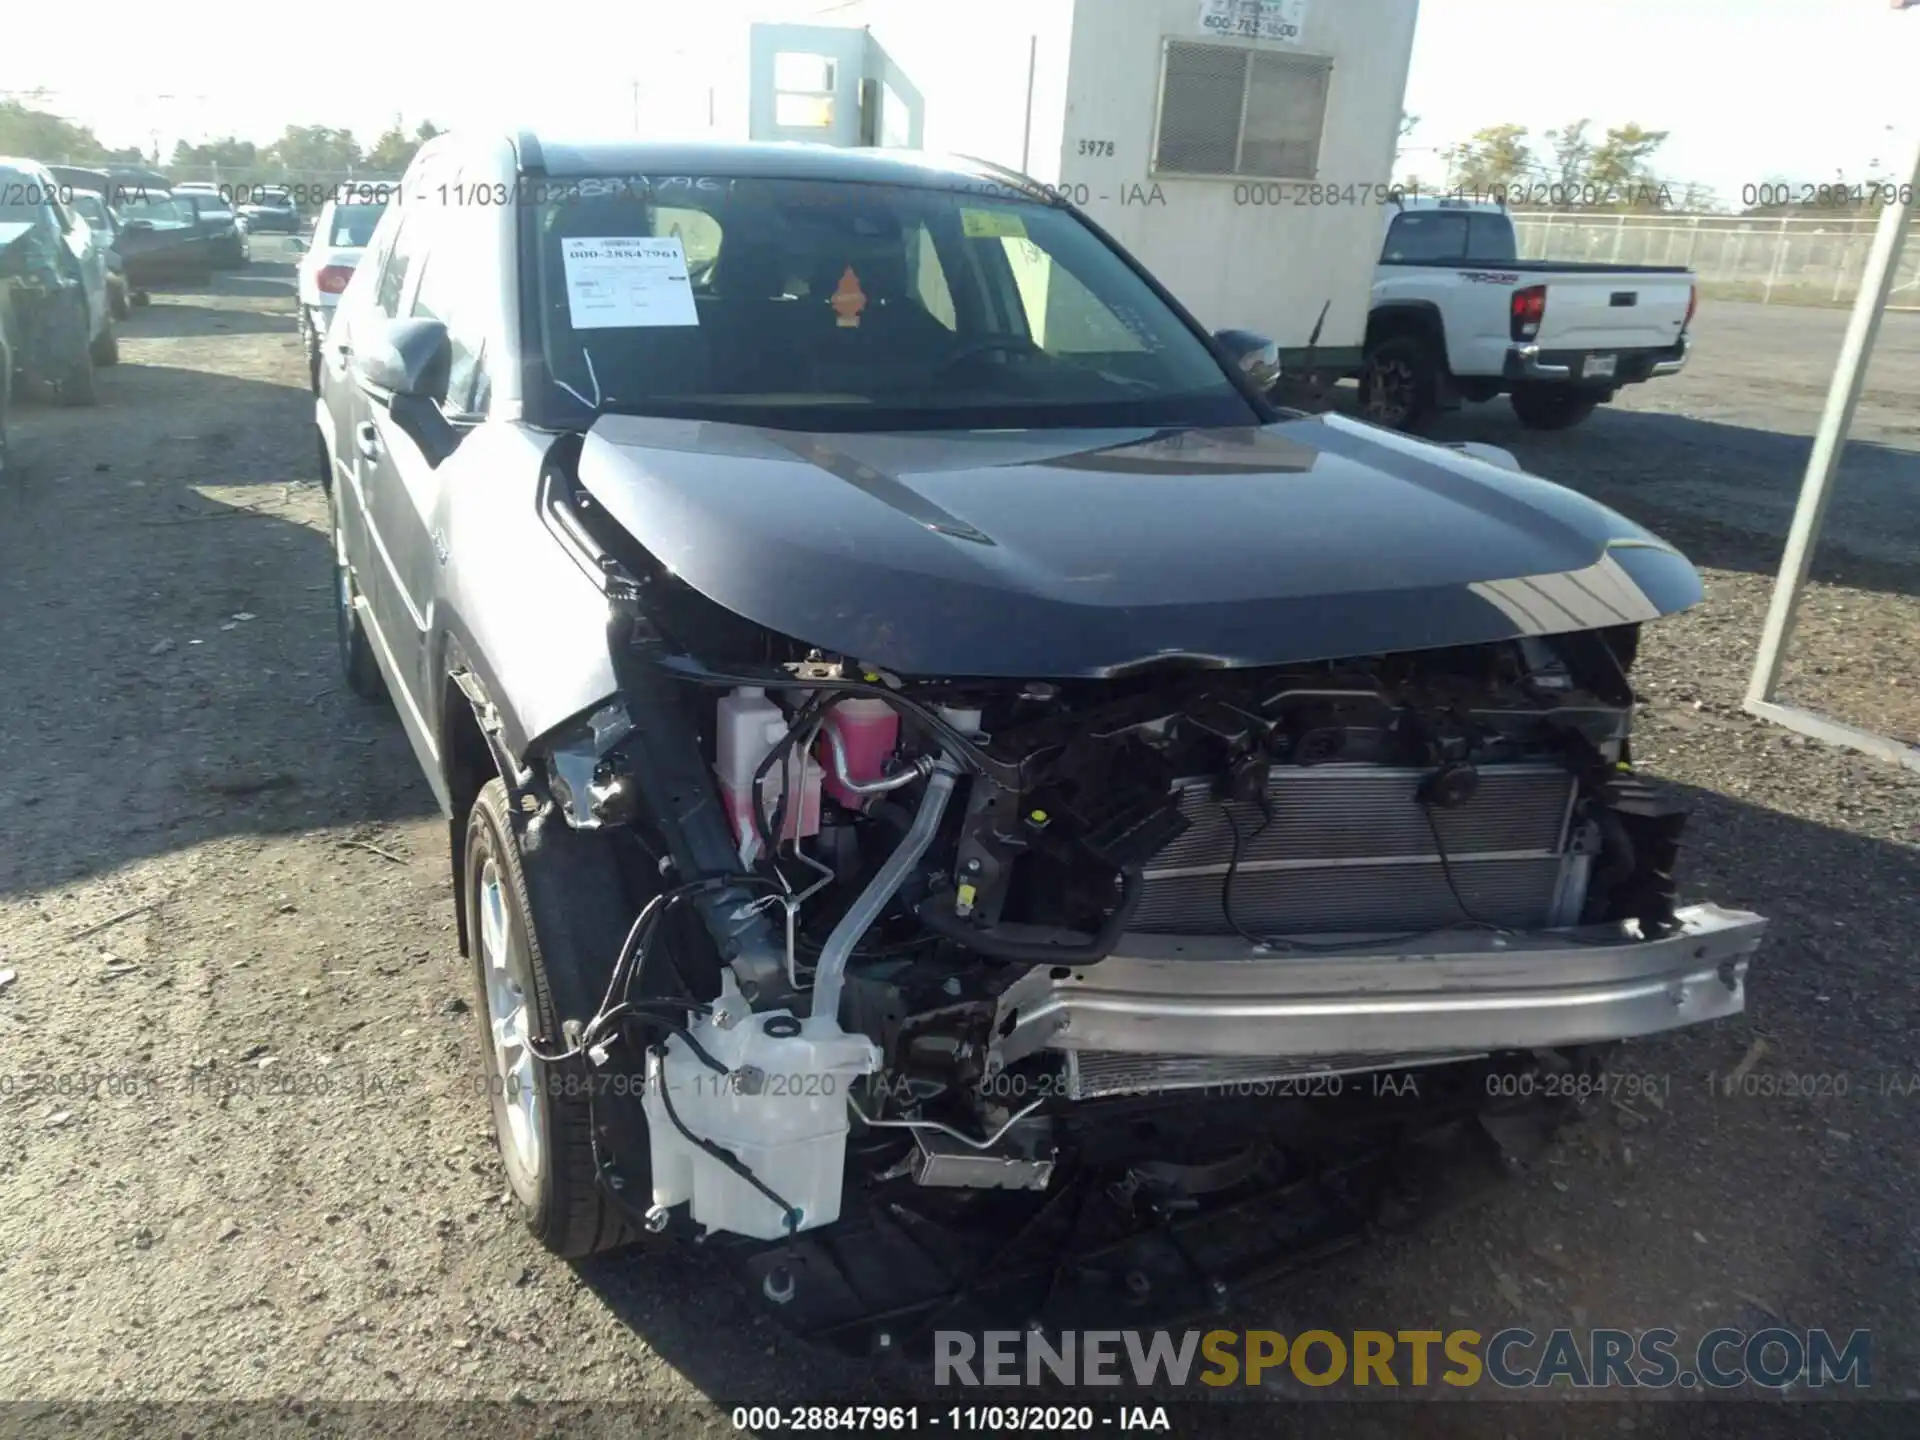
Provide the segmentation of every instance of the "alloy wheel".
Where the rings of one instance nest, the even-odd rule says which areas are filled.
[[[505,1126],[500,1143],[511,1148],[526,1176],[538,1178],[546,1147],[538,1096],[531,1030],[533,1012],[519,959],[508,907],[509,903],[496,862],[489,856],[481,871],[478,901],[480,941],[488,1029],[494,1057],[495,1083],[502,1087],[505,1103],[501,1111]]]

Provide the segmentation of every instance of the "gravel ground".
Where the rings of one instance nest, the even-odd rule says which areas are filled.
[[[15,974],[0,992],[0,1399],[587,1402],[626,1434],[725,1433],[731,1404],[932,1395],[922,1377],[843,1364],[798,1347],[690,1258],[621,1258],[572,1269],[539,1253],[508,1213],[481,1097],[468,980],[455,948],[441,823],[396,723],[336,688],[322,516],[285,264],[261,263],[205,292],[164,295],[124,327],[125,365],[103,376],[101,409],[21,413],[22,474],[0,498],[0,671],[12,691],[0,713],[0,971]],[[1600,1108],[1540,1165],[1451,1220],[1342,1255],[1277,1288],[1240,1297],[1226,1323],[1283,1329],[1620,1325],[1871,1327],[1877,1394],[1920,1398],[1912,1092],[1920,1092],[1914,935],[1920,932],[1920,776],[1784,734],[1738,708],[1805,432],[1822,356],[1793,348],[1819,313],[1713,308],[1695,367],[1566,436],[1532,437],[1495,406],[1457,416],[1448,433],[1492,440],[1680,540],[1707,563],[1708,603],[1648,635],[1642,759],[1698,802],[1684,888],[1775,920],[1742,1021],[1635,1048],[1623,1068],[1658,1079],[1659,1104]],[[1795,672],[1796,695],[1888,728],[1914,727],[1915,549],[1873,507],[1823,563],[1807,631],[1837,646]],[[1555,1434],[1666,1433],[1677,1412],[1552,1406]],[[1443,1406],[1421,1416],[1421,1433],[1520,1433],[1520,1407]],[[512,1403],[493,1413],[379,1411],[516,1433],[546,1433],[554,1412]],[[1816,1095],[1728,1097],[1707,1082],[1745,1062],[1772,1092],[1803,1076]],[[1686,1409],[1687,1434],[1763,1434],[1760,1412]],[[1901,1407],[1820,1406],[1818,1430],[1859,1435]],[[1321,1414],[1336,1434],[1388,1433],[1403,1423],[1354,1404]],[[272,1412],[170,1411],[165,1424],[259,1426]],[[1912,442],[1888,421],[1888,473],[1912,476]],[[144,1427],[132,1412],[94,1412],[93,1429]]]

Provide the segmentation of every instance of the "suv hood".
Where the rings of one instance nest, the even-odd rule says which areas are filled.
[[[1176,658],[1232,666],[1272,665],[1472,644],[1645,621],[1697,604],[1703,593],[1694,567],[1651,533],[1577,493],[1474,456],[1331,415],[1238,429],[813,434],[710,422],[607,415],[588,434],[578,464],[580,482],[609,514],[676,576],[716,604],[785,636],[900,673],[926,676],[1097,677]]]

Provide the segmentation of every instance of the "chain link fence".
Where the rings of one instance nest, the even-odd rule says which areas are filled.
[[[1560,212],[1515,212],[1514,217],[1522,258],[1554,261],[1687,266],[1698,276],[1703,293],[1711,297],[1777,303],[1847,306],[1854,300],[1878,221],[1874,214],[1855,217],[1749,217],[1673,214],[1572,214]],[[1893,307],[1920,309],[1920,245],[1910,234],[1892,299]]]

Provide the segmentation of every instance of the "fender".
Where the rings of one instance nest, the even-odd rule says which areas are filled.
[[[445,570],[435,617],[433,674],[469,674],[494,711],[506,778],[522,771],[538,741],[616,698],[619,688],[608,644],[608,596],[549,535],[538,514],[539,477],[560,436],[503,425],[481,425],[469,433],[443,467],[445,535],[439,548]]]

